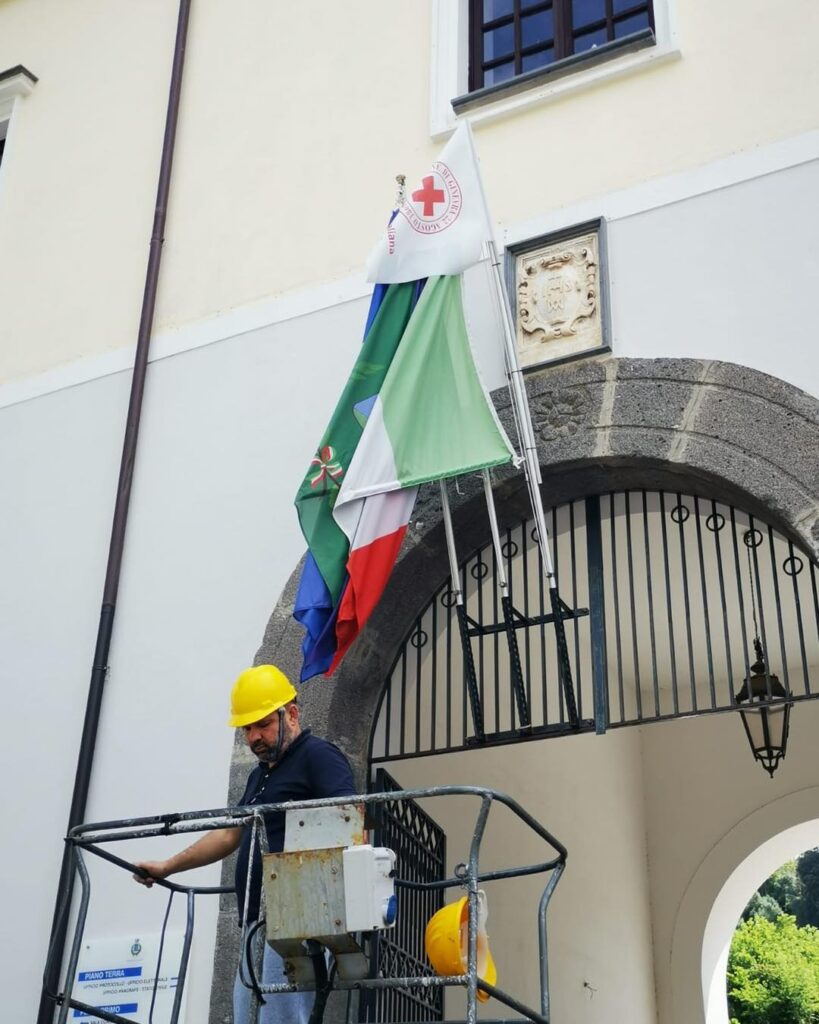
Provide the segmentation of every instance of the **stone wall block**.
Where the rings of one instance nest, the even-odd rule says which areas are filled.
[[[634,426],[623,428],[612,427],[609,432],[608,447],[611,454],[615,458],[631,460],[644,460],[652,462],[662,462],[670,459],[676,436],[675,430],[669,429],[660,430]]]
[[[753,369],[736,364],[714,361],[709,366],[703,383],[717,385],[748,395],[756,395],[767,403],[789,409],[815,423],[819,423],[819,401],[813,396],[796,388],[780,379]]]
[[[612,411],[611,428],[664,429],[676,431],[683,428],[687,409],[694,395],[696,384],[689,381],[684,382],[673,380],[624,380],[618,375]]]
[[[768,401],[761,394],[738,389],[712,386],[705,389],[701,402],[690,428],[692,434],[720,440],[740,457],[755,460],[767,465],[778,475],[791,478],[809,494],[819,494],[819,422],[794,409],[793,405]]]
[[[795,523],[797,516],[803,511],[810,496],[791,478],[787,477],[776,467],[753,454],[724,443],[719,439],[701,436],[688,439],[685,454],[685,461],[690,470],[712,475],[717,478],[731,482],[754,496],[757,505],[765,509],[767,519],[774,521],[779,520],[787,524]],[[805,542],[810,544],[810,538],[804,537]]]
[[[649,382],[673,381],[681,383],[686,382],[695,383],[700,381],[708,364],[704,360],[665,358],[650,359],[644,358],[621,358],[610,360],[616,363],[618,381],[639,380]]]

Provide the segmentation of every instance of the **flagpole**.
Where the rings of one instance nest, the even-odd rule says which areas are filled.
[[[505,362],[510,385],[512,402],[524,464],[524,471],[536,528],[538,546],[540,551],[545,577],[549,587],[553,620],[556,632],[558,667],[570,722],[576,728],[579,724],[565,633],[564,616],[571,611],[559,597],[551,554],[540,487],[542,480],[535,436],[522,371],[518,359],[514,323],[501,269],[501,261],[492,235],[490,215],[480,172],[476,175],[479,185],[487,231],[485,243],[491,265],[496,300],[501,314]],[[479,167],[471,128],[467,122],[467,131],[475,167]]]
[[[464,672],[471,708],[476,737],[479,742],[483,742],[485,738],[483,715],[476,675],[464,599],[460,584],[460,575],[448,496],[445,479],[440,479],[439,484],[442,506],[447,549],[450,567],[451,587],[454,596],[464,662]]]
[[[577,728],[579,722],[565,633],[564,618],[569,609],[559,596],[550,549],[540,488],[542,479],[530,411],[521,368],[518,361],[511,310],[500,267],[501,262],[493,239],[489,238],[486,243],[492,268],[497,302],[501,308],[506,366],[509,375],[513,402],[517,408],[525,475],[536,526],[537,540],[550,593],[550,601],[557,642],[558,668],[570,723]]]
[[[484,468],[482,475],[496,565],[498,583],[501,594],[501,603],[509,650],[512,682],[522,731],[531,729],[531,717],[528,700],[523,680],[516,630],[514,622],[515,612],[510,598],[508,582],[504,567],[504,557],[502,552],[496,511],[489,470]]]

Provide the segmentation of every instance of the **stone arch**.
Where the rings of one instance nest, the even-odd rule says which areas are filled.
[[[611,356],[574,362],[526,374],[546,503],[557,504],[605,491],[641,488],[684,492],[725,501],[762,517],[816,557],[819,553],[819,408],[817,399],[780,380],[743,366],[707,360],[616,358]],[[317,678],[299,687],[305,719],[316,731],[338,743],[352,759],[361,787],[366,788],[369,735],[382,687],[407,628],[448,572],[437,487],[422,488],[402,552],[381,602],[332,681]],[[301,570],[299,562],[275,605],[254,661],[274,662],[296,680],[301,666],[302,630],[291,616]],[[460,554],[465,557],[488,541],[488,527],[478,480],[465,479],[451,496]],[[212,1020],[227,1012],[234,969],[235,909],[229,900],[221,908],[214,967]],[[496,474],[496,498],[502,526],[519,519],[529,508],[522,476],[509,472]],[[239,799],[251,760],[238,741],[234,749],[229,800]],[[512,434],[509,395],[503,388],[492,395],[500,417]],[[231,867],[227,864],[223,878],[229,884]]]
[[[737,364],[691,359],[639,359],[604,357],[542,370],[526,376],[547,503],[560,503],[591,494],[636,487],[683,491],[736,504],[768,520],[816,558],[819,548],[819,400],[778,379]],[[322,678],[303,685],[302,698],[308,718],[317,730],[339,743],[352,757],[363,781],[371,722],[381,689],[408,624],[448,573],[438,490],[431,485],[421,491],[405,545],[383,599],[329,686]],[[301,567],[293,573],[271,616],[255,659],[275,662],[296,677],[300,666],[301,628],[292,620],[292,608]],[[453,497],[453,514],[460,549],[464,556],[489,539],[478,481],[467,480]],[[500,520],[512,523],[528,506],[522,477],[509,471],[497,474],[496,493]],[[509,395],[503,388],[492,395],[502,420],[512,430]]]

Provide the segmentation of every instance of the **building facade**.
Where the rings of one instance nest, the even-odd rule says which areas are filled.
[[[230,682],[255,656],[297,673],[300,630],[289,616],[304,546],[291,503],[360,344],[370,291],[361,268],[393,204],[396,174],[417,180],[461,119],[469,119],[518,320],[542,325],[521,335],[547,507],[553,510],[562,594],[590,603],[588,556],[574,560],[572,539],[588,544],[587,500],[602,508],[607,704],[594,703],[591,624],[570,629],[574,673],[591,726],[475,750],[451,735],[417,741],[385,709],[404,657],[420,735],[447,712],[430,694],[433,647],[447,638],[443,612],[424,651],[409,641],[448,577],[439,505],[423,491],[394,577],[379,609],[335,678],[309,681],[301,694],[309,723],[347,749],[366,788],[372,766],[384,763],[403,786],[466,782],[507,789],[569,847],[569,864],[550,915],[553,1020],[726,1024],[724,961],[733,925],[752,889],[786,857],[817,843],[816,672],[815,562],[819,548],[819,364],[813,343],[819,174],[819,71],[811,48],[819,14],[811,0],[769,4],[599,1],[266,3],[193,0],[153,338],[115,626],[86,818],[95,821],[224,804],[248,766],[225,723]],[[4,806],[21,833],[6,844],[3,900],[13,953],[3,960],[8,1019],[35,1018],[93,656],[154,205],[177,17],[176,4],[0,0],[0,532]],[[749,670],[744,658],[761,608],[769,664],[796,696],[787,758],[771,780],[754,763],[731,699]],[[230,908],[205,901],[197,911],[185,1019],[223,1021],[235,953]],[[535,933],[519,924],[536,888],[490,891],[490,930],[502,985],[536,1003]],[[96,938],[157,933],[165,901],[101,865],[87,933]],[[492,344],[497,329],[474,276],[466,309],[501,417],[507,401]],[[486,516],[468,479],[452,497],[465,565],[489,544]],[[593,276],[597,336],[576,309],[569,327],[556,315],[581,292],[559,268]],[[504,531],[527,521],[518,478],[498,476],[495,487]],[[734,511],[740,559],[723,531],[726,570],[740,581],[721,588],[712,527]],[[463,807],[446,813],[449,853],[456,864],[470,827]],[[507,707],[508,664],[484,644],[483,668]],[[663,524],[674,532],[685,505],[688,532],[663,567]],[[547,691],[533,633],[525,659],[529,685]],[[692,682],[676,692],[664,666],[678,650],[681,681],[690,651]],[[165,855],[180,839],[129,847],[133,859]],[[486,838],[494,867],[509,854],[504,828]],[[525,537],[509,563],[522,601]],[[489,732],[514,732],[514,712],[494,715]],[[594,265],[571,247],[594,231]],[[526,279],[524,262],[543,249],[543,266]],[[677,628],[647,629],[650,608]],[[201,871],[202,884],[218,884],[217,867]]]

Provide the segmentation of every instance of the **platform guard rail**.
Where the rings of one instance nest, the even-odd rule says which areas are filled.
[[[135,865],[112,853],[106,846],[124,840],[202,832],[229,827],[251,828],[252,834],[248,880],[249,887],[255,847],[267,853],[264,820],[266,814],[361,803],[372,813],[380,804],[458,796],[474,797],[479,803],[467,861],[456,866],[451,877],[435,882],[414,882],[400,878],[401,865],[397,865],[396,888],[433,889],[463,888],[468,895],[469,918],[466,974],[448,976],[374,977],[345,982],[331,973],[322,993],[324,1003],[329,991],[436,986],[465,988],[467,997],[466,1024],[477,1021],[477,990],[482,990],[520,1015],[520,1020],[551,1024],[546,923],[548,904],[566,865],[567,849],[515,800],[502,792],[476,786],[440,786],[315,800],[186,812],[83,824],[72,829],[66,839],[71,852],[73,868],[80,880],[79,904],[61,993],[48,993],[59,1010],[57,1024],[65,1024],[72,1008],[113,1024],[135,1024],[134,1020],[84,1003],[72,997],[91,894],[91,882],[84,855],[91,854],[132,873],[138,870]],[[542,873],[550,874],[538,903],[537,920],[540,1009],[531,1009],[500,988],[484,981],[477,976],[478,888],[483,883]],[[492,805],[503,804],[548,846],[548,857],[541,862],[482,873],[479,866],[480,850]],[[188,886],[165,879],[153,883],[172,892],[186,895],[187,916],[176,990],[169,1024],[178,1024],[193,932],[196,896],[232,893],[233,887]],[[241,979],[252,991],[249,1024],[253,1022],[262,995],[305,990],[305,985],[283,984],[266,986],[259,983],[263,950],[262,931],[255,922],[243,928],[240,940],[242,952],[254,946],[250,970]],[[69,889],[63,895],[61,915],[69,914]],[[351,999],[348,1003],[347,1020],[353,1022]],[[503,1018],[503,1024],[513,1024],[513,1018]],[[50,950],[47,973],[54,951]],[[397,1020],[383,1024],[405,1024]]]

